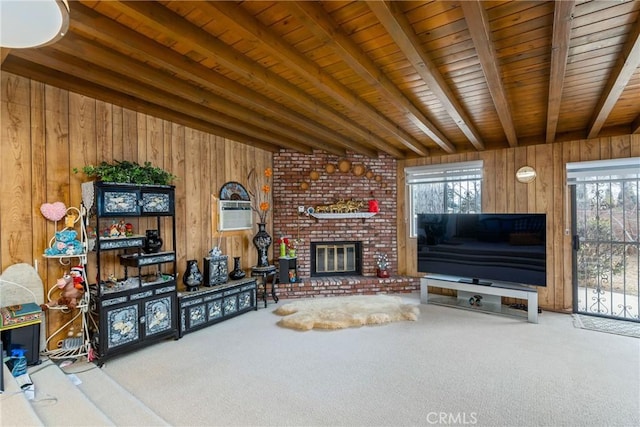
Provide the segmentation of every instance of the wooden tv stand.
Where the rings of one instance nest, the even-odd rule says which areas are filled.
[[[421,279],[421,303],[431,303],[491,313],[518,316],[518,310],[508,308],[502,305],[501,297],[508,297],[522,299],[527,301],[527,320],[532,323],[538,323],[538,298],[537,289],[523,285],[501,282],[494,282],[489,286],[478,284],[462,282],[457,277],[436,275],[428,275]],[[433,294],[429,295],[428,286],[454,290],[458,291],[456,297]],[[470,299],[480,296],[480,304],[471,304]]]

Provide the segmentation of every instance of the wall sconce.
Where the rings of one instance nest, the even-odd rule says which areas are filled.
[[[29,48],[38,47],[53,43],[62,38],[69,28],[69,6],[67,0],[34,0],[30,1],[18,0],[0,0],[0,45],[4,48]]]
[[[516,173],[516,178],[519,182],[524,183],[529,183],[535,180],[537,175],[537,174],[534,168],[529,166],[523,166],[517,170]]]

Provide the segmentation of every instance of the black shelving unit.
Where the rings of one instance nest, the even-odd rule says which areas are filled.
[[[175,206],[175,190],[173,186],[138,185],[95,182],[93,186],[95,205],[95,214],[91,216],[90,222],[97,234],[95,242],[95,253],[96,283],[90,285],[91,299],[91,314],[94,320],[91,332],[91,341],[98,359],[103,360],[109,357],[148,345],[161,339],[178,336],[177,308]],[[148,253],[147,236],[139,232],[144,228],[157,230],[162,242],[161,251]],[[137,232],[123,232],[122,222],[137,224]],[[114,224],[120,225],[119,230],[113,231]]]

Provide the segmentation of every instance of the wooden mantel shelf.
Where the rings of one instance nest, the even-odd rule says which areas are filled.
[[[354,213],[310,213],[309,215],[313,217],[317,220],[322,219],[362,219],[363,221],[376,215],[378,213],[372,212],[356,212]]]

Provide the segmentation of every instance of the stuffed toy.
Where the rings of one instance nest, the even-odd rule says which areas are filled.
[[[63,230],[55,233],[55,241],[51,246],[45,250],[45,255],[53,256],[54,255],[77,255],[83,253],[83,247],[81,242],[77,240],[77,232],[74,230]]]
[[[55,301],[51,301],[41,306],[44,311],[55,306],[66,306],[74,310],[77,306],[78,302],[82,297],[84,293],[84,288],[81,286],[79,290],[74,284],[74,279],[70,274],[65,274],[63,277],[58,279],[55,286],[60,290],[60,297]]]
[[[69,273],[73,280],[74,287],[77,289],[82,290],[84,291],[84,287],[85,283],[84,278],[84,267],[81,265],[77,265],[79,266],[72,267],[70,273]]]
[[[75,212],[71,211],[66,214],[65,219],[65,227],[68,228],[73,228],[76,221],[77,221],[78,217],[78,216]]]

